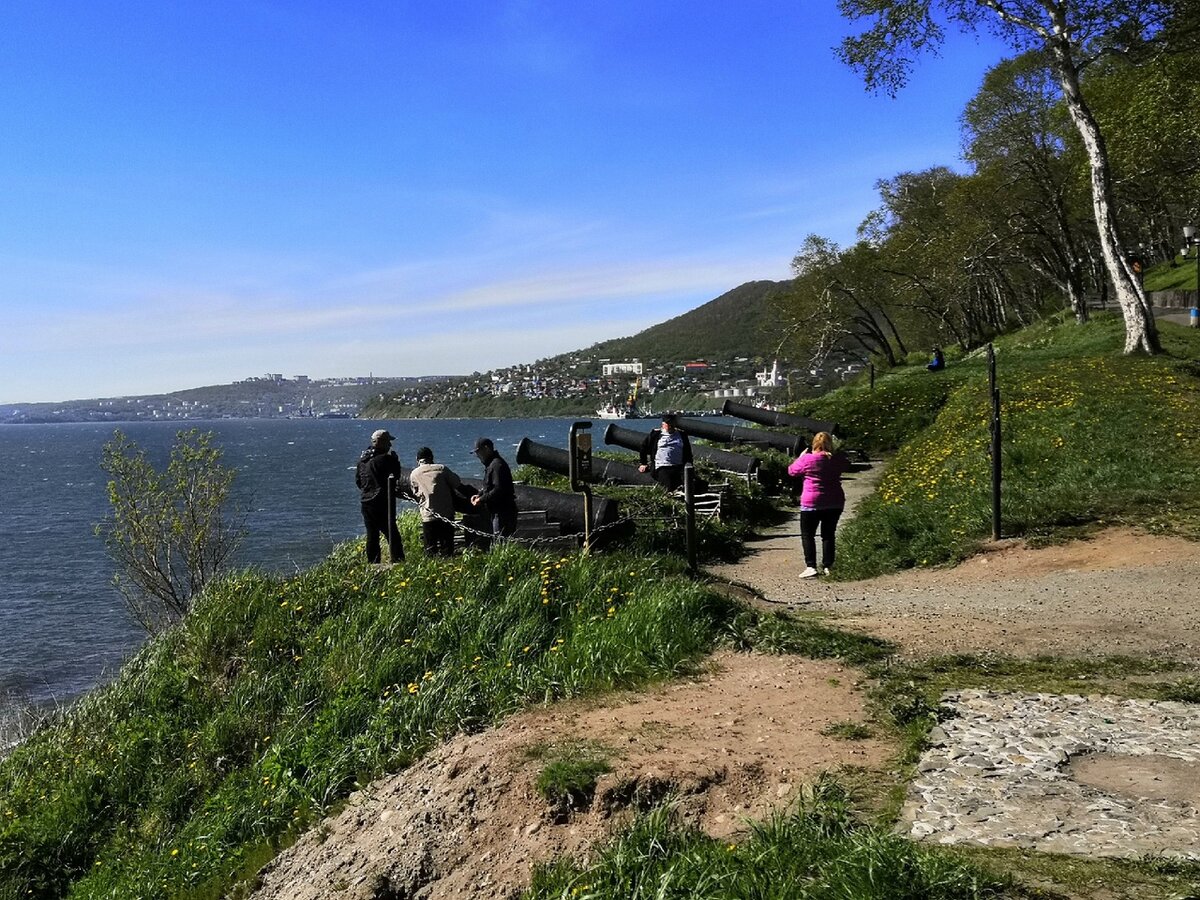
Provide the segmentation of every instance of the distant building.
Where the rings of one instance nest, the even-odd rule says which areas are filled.
[[[614,375],[626,374],[643,375],[643,364],[639,361],[632,361],[628,362],[603,364],[603,376],[610,377]]]
[[[686,374],[700,374],[706,372],[710,366],[708,361],[698,360],[696,361],[686,362],[683,367]]]
[[[779,387],[784,385],[784,379],[779,373],[777,360],[775,360],[770,370],[765,370],[756,374],[757,383],[761,387]]]

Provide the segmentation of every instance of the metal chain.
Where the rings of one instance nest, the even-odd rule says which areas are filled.
[[[515,543],[531,546],[536,546],[543,543],[550,544],[561,541],[565,538],[583,538],[588,534],[583,531],[556,535],[551,537],[521,538],[510,536],[499,536],[490,531],[485,531],[468,526],[458,520],[446,518],[435,511],[419,505],[421,512],[427,512],[436,520],[449,523],[455,530],[493,540]],[[605,531],[630,523],[636,523],[637,519],[630,517],[624,517],[609,523],[591,529],[590,535],[594,536]]]

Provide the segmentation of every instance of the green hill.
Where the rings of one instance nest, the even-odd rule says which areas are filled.
[[[790,281],[749,281],[696,308],[629,337],[602,341],[587,350],[602,357],[670,360],[681,362],[693,359],[724,360],[742,357],[767,358],[775,355],[778,342],[778,325],[770,314],[770,298],[788,288]]]

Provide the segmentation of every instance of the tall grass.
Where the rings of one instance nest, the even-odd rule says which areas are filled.
[[[606,848],[594,864],[584,868],[562,860],[536,870],[525,900],[662,900],[673,897],[694,900],[822,900],[836,898],[895,900],[959,900],[1005,896],[1006,882],[878,828],[854,822],[845,791],[832,781],[821,780],[796,810],[753,826],[751,836],[742,843],[722,843],[678,822],[666,806],[639,818],[626,833]]]
[[[1162,326],[1168,354],[1152,358],[1119,356],[1120,324],[1109,317],[1086,327],[1058,323],[1035,326],[996,342],[1003,437],[1002,534],[1045,539],[1067,528],[1121,523],[1200,537],[1200,337],[1175,326]],[[920,372],[884,378],[874,393],[861,387],[826,398],[824,412],[835,415],[839,403],[870,433],[889,435],[882,447],[895,440],[894,454],[876,490],[840,534],[839,575],[859,578],[895,569],[944,563],[966,557],[991,535],[990,399],[983,354],[977,354],[936,375]],[[898,397],[914,402],[901,421],[926,424],[901,437],[889,422]],[[907,390],[913,384],[941,387]]]
[[[441,739],[494,721],[524,705],[688,673],[727,631],[736,611],[732,604],[683,579],[661,577],[661,565],[644,556],[551,558],[515,547],[443,561],[412,556],[407,564],[384,571],[363,565],[360,544],[341,547],[327,562],[289,578],[244,571],[212,585],[183,624],[147,645],[113,684],[85,698],[59,725],[33,735],[0,764],[0,888],[27,897],[217,897],[243,870],[373,776],[403,767]]]

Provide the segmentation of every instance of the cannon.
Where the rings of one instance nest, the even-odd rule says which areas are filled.
[[[702,419],[678,417],[677,424],[691,435],[728,444],[763,445],[796,456],[807,444],[801,436],[713,422]]]
[[[721,410],[724,415],[736,417],[764,426],[788,428],[810,434],[824,431],[833,434],[838,434],[838,424],[832,421],[816,420],[773,410],[764,409],[726,399]]]
[[[547,521],[560,524],[564,534],[582,536],[584,529],[584,498],[582,494],[561,492],[549,489],[516,483],[514,487],[519,511],[525,513],[532,511],[545,511]],[[592,529],[597,530],[617,522],[620,517],[619,503],[616,499],[594,496],[592,500]],[[463,523],[480,530],[490,530],[490,524],[483,515],[466,514]],[[596,537],[592,546],[598,547],[618,536],[623,530],[619,528],[607,528]],[[484,482],[480,478],[463,477],[463,483],[477,490],[482,489]]]
[[[759,469],[760,461],[757,457],[703,445],[692,446],[694,459],[708,462],[720,469],[746,477],[750,477]],[[604,433],[604,443],[640,452],[647,433],[625,428],[614,423],[607,426]]]
[[[525,436],[517,447],[516,460],[518,464],[529,464],[563,475],[569,474],[569,451],[535,442]],[[636,466],[621,462],[593,456],[590,482],[599,484],[610,483],[633,485],[657,486],[657,483],[649,473],[640,472]]]

